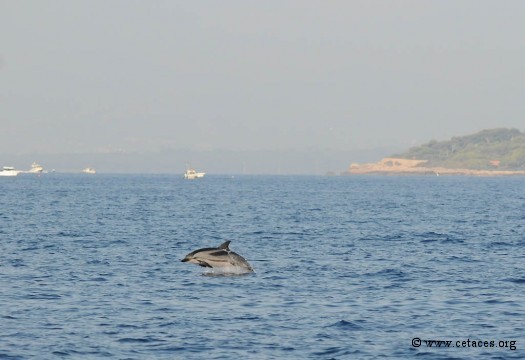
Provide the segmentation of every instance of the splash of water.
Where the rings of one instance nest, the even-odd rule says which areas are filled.
[[[207,268],[207,270],[202,274],[205,276],[238,276],[245,275],[253,273],[242,267],[238,266],[235,266],[231,265],[233,266],[228,266],[217,268]]]

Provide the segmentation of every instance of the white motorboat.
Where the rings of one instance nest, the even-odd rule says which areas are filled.
[[[44,168],[40,165],[35,162],[33,162],[31,168],[27,173],[40,173],[44,172]]]
[[[4,166],[4,167],[0,169],[0,176],[16,176],[22,172],[23,171],[17,170],[11,166]]]
[[[82,173],[91,174],[96,174],[96,170],[90,167],[88,167],[84,169],[83,168]]]
[[[196,170],[192,169],[187,169],[184,175],[185,180],[186,179],[195,179],[204,177],[205,173],[203,172],[196,172]]]

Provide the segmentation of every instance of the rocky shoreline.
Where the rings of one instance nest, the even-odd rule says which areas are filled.
[[[525,171],[500,170],[496,169],[492,170],[479,170],[456,168],[457,169],[438,167],[430,167],[422,166],[428,161],[424,160],[414,160],[395,158],[385,158],[376,163],[365,163],[363,164],[353,163],[343,175],[377,174],[392,175],[414,174],[423,175],[433,175],[437,176],[444,175],[460,175],[483,176],[498,176],[521,175],[525,175]]]

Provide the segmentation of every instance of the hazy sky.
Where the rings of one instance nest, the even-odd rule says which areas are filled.
[[[315,148],[342,150],[388,146],[406,147],[496,127],[525,128],[525,1],[441,0],[371,1],[244,0],[214,1],[0,0],[0,153],[49,152],[154,151],[167,148],[250,150]]]

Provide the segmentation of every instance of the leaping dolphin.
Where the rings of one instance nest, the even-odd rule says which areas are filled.
[[[229,245],[231,241],[227,241],[217,247],[211,248],[204,248],[196,250],[186,255],[181,261],[193,263],[203,267],[214,268],[220,268],[224,269],[230,267],[240,269],[246,272],[254,272],[254,271],[250,264],[241,256],[229,249]]]

